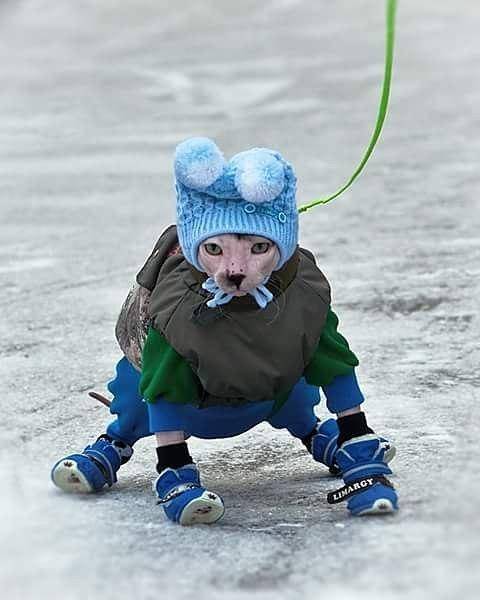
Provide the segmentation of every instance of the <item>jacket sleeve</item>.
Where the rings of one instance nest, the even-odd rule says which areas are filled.
[[[143,350],[142,359],[142,369],[140,383],[140,392],[147,402],[154,403],[160,395],[170,402],[183,404],[194,403],[200,395],[199,382],[188,364],[168,343],[162,334],[150,326]]]
[[[304,373],[307,383],[312,385],[323,386],[330,385],[336,376],[351,374],[359,362],[356,356],[350,349],[347,340],[337,331],[339,320],[335,313],[329,308],[325,325],[318,344],[312,359],[305,369]]]

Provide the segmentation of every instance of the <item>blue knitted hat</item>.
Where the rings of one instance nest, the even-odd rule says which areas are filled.
[[[263,236],[276,243],[280,252],[280,259],[276,269],[280,268],[294,254],[298,238],[298,216],[295,197],[296,179],[293,169],[277,152],[264,148],[256,148],[237,154],[227,162],[218,148],[211,139],[198,137],[188,139],[177,146],[174,165],[177,197],[177,227],[180,244],[186,260],[198,269],[203,270],[198,261],[198,250],[201,243],[211,236],[227,233],[239,233]]]

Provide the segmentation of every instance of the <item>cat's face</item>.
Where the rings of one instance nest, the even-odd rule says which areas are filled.
[[[217,284],[224,292],[237,296],[242,296],[262,283],[272,272],[278,263],[280,258],[279,251],[275,243],[264,237],[254,235],[234,234],[220,234],[207,239],[199,246],[198,261],[208,275],[213,278]]]

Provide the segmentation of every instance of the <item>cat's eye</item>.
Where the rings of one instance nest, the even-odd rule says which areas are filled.
[[[212,243],[205,243],[203,247],[207,253],[213,256],[217,256],[222,254],[222,250],[220,246],[218,244]]]
[[[271,244],[267,242],[264,242],[254,243],[251,249],[252,254],[262,254],[267,253],[271,246]]]

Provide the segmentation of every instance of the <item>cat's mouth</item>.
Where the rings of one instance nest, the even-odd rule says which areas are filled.
[[[242,297],[254,291],[262,282],[262,279],[255,285],[249,285],[245,287],[243,283],[238,287],[231,285],[226,284],[222,285],[217,282],[217,284],[221,290],[230,295],[234,297]]]
[[[222,274],[218,276],[213,275],[212,277],[219,288],[225,293],[235,297],[242,297],[254,293],[256,289],[263,284],[269,279],[269,276],[255,277],[254,278],[246,277],[241,280],[233,281],[231,277],[229,278]]]
[[[247,295],[249,292],[249,290],[245,290],[237,287],[236,286],[226,285],[220,285],[217,281],[217,284],[219,287],[223,292],[235,297],[239,297]]]

